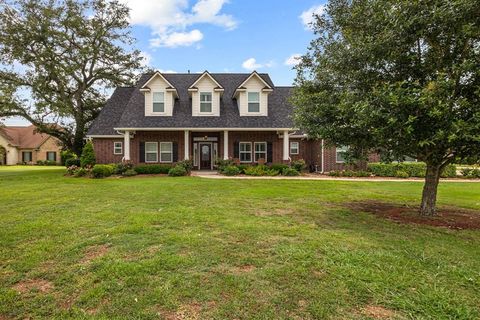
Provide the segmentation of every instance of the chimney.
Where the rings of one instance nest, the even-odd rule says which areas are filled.
[[[190,74],[190,70],[188,70],[188,74]]]

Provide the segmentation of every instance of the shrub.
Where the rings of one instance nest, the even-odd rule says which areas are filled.
[[[52,160],[47,160],[43,162],[44,165],[49,166],[56,166],[57,164],[57,162]]]
[[[135,176],[137,175],[137,172],[131,168],[126,170],[121,174],[126,177]]]
[[[279,171],[280,172],[284,171],[282,170],[289,167],[288,165],[284,164],[272,164],[270,167],[270,169]]]
[[[234,161],[231,159],[226,159],[226,160],[218,158],[215,162],[216,166],[217,166],[217,170],[220,172],[222,172],[225,167],[234,165]]]
[[[74,176],[77,177],[81,177],[85,176],[89,173],[87,169],[83,168],[79,168],[74,172]]]
[[[409,174],[405,171],[401,170],[397,170],[395,173],[395,177],[400,178],[409,178]]]
[[[240,171],[239,167],[232,165],[224,167],[221,173],[228,176],[234,176],[240,174],[241,170]]]
[[[132,170],[134,166],[133,163],[129,162],[120,162],[122,163],[113,164],[114,168],[114,172],[113,173],[117,175],[121,175],[127,171],[128,170]]]
[[[265,175],[270,176],[276,176],[280,174],[280,171],[275,169],[268,169],[265,173]]]
[[[70,158],[65,161],[65,165],[67,168],[73,166],[81,167],[80,166],[80,159],[76,158]]]
[[[154,164],[150,165],[139,165],[133,168],[139,174],[168,174],[169,170],[173,167],[171,165],[159,164],[157,165]]]
[[[176,165],[175,167],[170,168],[169,172],[168,170],[168,175],[174,177],[180,176],[184,176],[187,175],[187,172],[184,167],[180,165]]]
[[[466,178],[472,178],[476,179],[480,178],[480,169],[474,168],[465,168],[461,170],[462,176]]]
[[[455,178],[457,175],[457,169],[455,165],[451,164],[448,164],[443,170],[441,174],[441,177],[446,178]]]
[[[461,168],[461,172],[462,176],[467,177],[471,176],[470,175],[473,170],[472,168],[463,168],[462,170]]]
[[[371,176],[370,172],[362,170],[358,170],[360,171],[355,171],[355,176],[358,177],[369,177]]]
[[[338,170],[332,170],[334,171],[329,171],[328,174],[330,176],[336,177],[340,177],[342,174],[342,172]]]
[[[247,175],[256,176],[260,176],[265,175],[265,174],[268,169],[268,167],[264,165],[259,165],[255,166],[250,166],[245,169],[245,174]]]
[[[302,159],[298,159],[300,160],[292,161],[290,164],[291,167],[299,172],[306,168],[306,165],[304,160]]]
[[[282,170],[282,175],[285,176],[298,176],[300,174],[299,171],[293,168],[286,168]]]
[[[67,167],[67,174],[72,175],[74,175],[77,170],[78,170],[79,166],[74,165],[70,165],[72,166]]]
[[[388,177],[395,177],[395,173],[398,171],[403,171],[407,173],[410,177],[425,177],[426,171],[426,164],[422,162],[403,162],[401,163],[370,163],[367,165],[368,171],[372,172],[375,176]],[[441,175],[443,177],[456,177],[456,169],[455,165],[447,165]]]
[[[470,175],[472,179],[473,178],[479,179],[480,177],[480,169],[473,169]]]
[[[236,166],[240,171],[240,173],[244,174],[246,169],[250,167],[249,165],[244,164],[240,164]]]
[[[60,154],[61,164],[66,166],[69,159],[75,159],[77,158],[76,154],[69,150],[62,150]]]
[[[112,175],[114,171],[114,167],[111,165],[110,165],[96,164],[98,165],[94,165],[92,170],[92,174],[94,178],[102,178],[107,177]]]
[[[185,169],[187,173],[190,173],[192,171],[193,167],[193,160],[185,160],[177,162],[177,166],[181,166]]]
[[[44,161],[40,160],[37,160],[37,165],[41,166],[45,164]]]
[[[83,148],[80,160],[81,167],[94,166],[96,162],[96,160],[93,147],[93,143],[89,141]]]
[[[343,170],[345,171],[341,172],[341,176],[348,177],[353,177],[355,176],[355,172],[351,170]]]

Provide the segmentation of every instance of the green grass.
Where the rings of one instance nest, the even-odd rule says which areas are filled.
[[[269,180],[218,180],[189,177],[176,178],[162,177],[109,178],[101,180],[63,177],[64,169],[48,167],[2,167],[0,171],[0,319],[20,318],[176,319],[369,319],[365,308],[381,306],[393,316],[408,319],[477,319],[480,315],[480,231],[459,231],[415,225],[400,225],[366,213],[350,211],[343,205],[351,201],[371,199],[402,204],[418,203],[422,184],[414,182],[372,182]],[[455,206],[480,210],[480,183],[440,183],[439,206]],[[46,289],[34,286],[41,280],[48,285]]]

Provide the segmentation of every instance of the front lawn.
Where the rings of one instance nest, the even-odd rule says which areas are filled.
[[[420,225],[400,224],[363,212],[356,212],[350,204],[356,201],[379,201],[413,205],[419,202],[422,184],[417,182],[384,182],[206,179],[190,177],[148,177],[93,179],[63,177],[64,168],[38,167],[0,167],[0,319],[33,318],[240,319],[477,319],[480,315],[480,230],[456,230]],[[480,211],[480,183],[440,183],[439,206],[453,206]]]

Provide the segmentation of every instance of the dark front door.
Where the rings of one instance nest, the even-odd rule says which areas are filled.
[[[204,144],[200,143],[199,145],[200,153],[200,170],[210,170],[211,168],[211,144]]]

